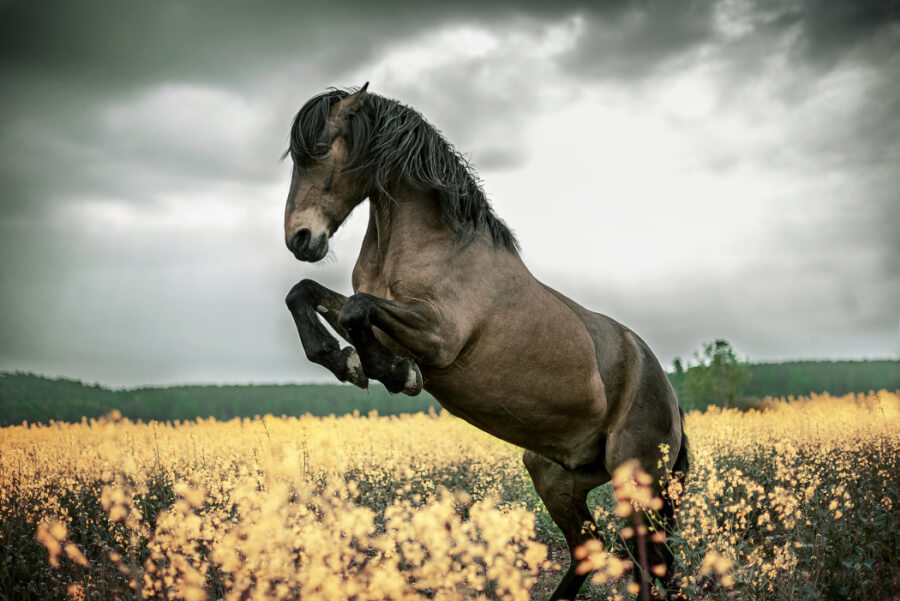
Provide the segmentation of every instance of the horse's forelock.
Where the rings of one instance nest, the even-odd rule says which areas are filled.
[[[289,151],[300,164],[309,163],[319,159],[327,153],[331,141],[327,129],[328,121],[331,108],[334,104],[347,95],[346,91],[335,89],[331,89],[308,100],[298,112],[293,121],[290,134],[290,144]]]

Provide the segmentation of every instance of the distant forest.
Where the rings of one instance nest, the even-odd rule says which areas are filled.
[[[389,394],[381,385],[374,384],[366,391],[349,385],[333,384],[240,385],[214,386],[180,386],[115,390],[70,379],[52,379],[28,373],[0,371],[0,426],[23,422],[78,421],[83,417],[96,418],[118,408],[126,418],[164,421],[214,417],[221,420],[265,414],[296,416],[308,414],[319,416],[352,413],[355,409],[364,414],[376,409],[382,416],[441,408],[433,397],[424,392],[416,397]],[[881,390],[900,390],[900,360],[872,360],[868,361],[805,361],[746,364],[753,376],[743,390],[744,397],[756,399],[824,392],[839,395]],[[673,373],[668,375],[679,394],[680,403],[687,409],[700,408],[680,390],[683,374]]]

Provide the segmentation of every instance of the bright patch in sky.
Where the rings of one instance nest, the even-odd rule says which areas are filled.
[[[513,29],[500,32],[476,25],[458,25],[424,33],[414,39],[397,44],[378,58],[376,62],[356,70],[363,76],[377,83],[380,89],[387,85],[401,86],[415,84],[427,72],[434,72],[466,62],[482,59],[487,63],[501,63],[512,57],[525,64],[544,61],[572,49],[583,31],[583,18],[576,16],[544,26],[534,26],[518,31]],[[491,68],[472,72],[472,77],[477,78],[496,74],[496,70]]]

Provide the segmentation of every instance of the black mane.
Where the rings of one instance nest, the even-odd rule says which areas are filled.
[[[390,185],[402,178],[415,188],[437,191],[442,221],[454,234],[454,241],[466,244],[474,240],[483,228],[487,228],[495,245],[514,251],[518,251],[518,243],[506,224],[493,213],[473,167],[439,132],[416,111],[398,102],[370,92],[366,94],[363,106],[350,119],[350,149],[345,171],[357,171],[369,180],[371,189],[388,198]],[[338,89],[332,89],[311,99],[299,110],[292,125],[289,151],[300,165],[307,164],[324,157],[331,145],[327,125],[331,107],[352,92]]]

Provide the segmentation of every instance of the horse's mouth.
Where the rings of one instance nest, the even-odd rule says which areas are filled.
[[[308,247],[300,251],[293,251],[293,254],[296,259],[300,261],[314,263],[320,261],[327,255],[328,249],[327,241],[319,247]]]

